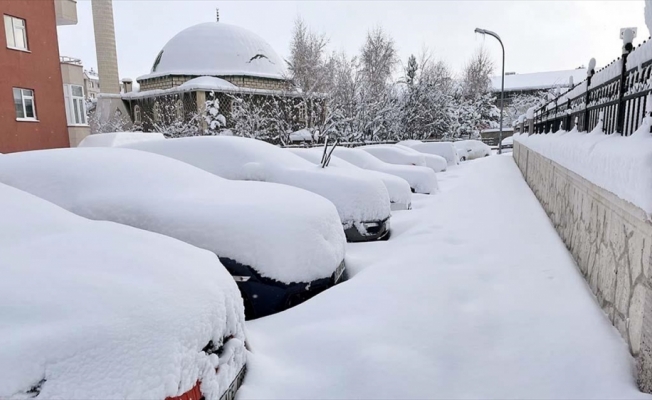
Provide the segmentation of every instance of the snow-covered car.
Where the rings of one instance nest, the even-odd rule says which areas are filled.
[[[371,177],[379,179],[383,182],[388,192],[392,210],[402,210],[411,209],[412,192],[409,183],[405,180],[399,177],[381,172],[362,169],[335,156],[331,156],[330,162],[327,168],[335,168],[346,169],[348,174],[352,176],[360,176]],[[324,152],[323,148],[292,148],[287,150],[295,154],[316,165],[320,165]]]
[[[491,148],[487,145],[481,141],[477,140],[464,140],[455,142],[454,143],[457,150],[460,161],[471,160],[484,157],[491,155]]]
[[[224,179],[174,159],[144,152],[119,148],[77,148],[24,152],[3,156],[0,160],[0,181],[50,201],[72,212],[91,219],[112,221],[172,237],[213,252],[235,279],[242,293],[247,318],[255,318],[281,311],[315,295],[344,279],[345,237],[335,207],[322,197],[292,187],[258,182],[235,182]]]
[[[504,138],[501,143],[501,147],[504,148],[508,149],[513,148],[513,137],[511,136]]]
[[[131,143],[150,140],[159,140],[164,139],[163,134],[151,132],[112,132],[110,133],[106,133],[92,134],[84,138],[77,147],[115,147]]]
[[[426,154],[430,154],[437,155],[444,158],[447,162],[448,166],[458,165],[459,161],[458,154],[456,149],[452,142],[424,142],[416,140],[407,140],[405,141],[398,142],[398,145],[405,146]]]
[[[382,144],[378,145],[372,145],[356,147],[368,152],[383,161],[392,164],[425,166],[432,169],[435,172],[441,172],[446,170],[447,166],[447,162],[443,157],[436,155],[422,153],[406,146],[398,145],[389,145]]]
[[[237,287],[214,254],[175,239],[119,224],[87,220],[38,197],[0,183],[0,318],[0,398],[121,399],[183,399],[191,395],[216,400],[230,398],[244,378],[246,355],[243,305]]]
[[[190,164],[227,179],[262,181],[294,186],[320,195],[331,201],[337,209],[348,241],[354,242],[387,239],[390,233],[389,221],[391,212],[389,196],[383,182],[376,178],[350,175],[346,170],[319,167],[290,152],[268,143],[259,140],[240,137],[228,137],[202,136],[143,142],[125,146],[131,148],[164,155]]]
[[[367,152],[384,162],[392,164],[414,166],[426,166],[425,158],[419,153],[410,153],[398,147],[391,145],[380,144],[376,145],[368,145],[357,147],[356,148]]]
[[[409,184],[413,192],[417,193],[428,194],[435,193],[438,189],[437,179],[434,171],[429,168],[420,166],[411,166],[391,164],[384,162],[367,152],[356,148],[347,148],[338,146],[333,150],[333,155],[359,167],[364,169],[386,173],[397,176],[406,180]]]

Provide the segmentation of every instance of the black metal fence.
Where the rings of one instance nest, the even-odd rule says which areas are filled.
[[[627,136],[636,131],[640,125],[645,115],[647,96],[652,89],[652,40],[648,40],[634,48],[629,45],[623,47],[621,57],[596,72],[590,69],[587,78],[534,112],[533,121],[533,133],[543,133],[554,132],[560,129],[570,130],[577,126],[578,131],[592,131],[603,114],[603,131],[608,134],[616,133]]]

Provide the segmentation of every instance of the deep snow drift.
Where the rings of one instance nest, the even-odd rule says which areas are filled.
[[[242,367],[246,357],[243,306],[236,284],[214,254],[168,237],[113,223],[92,221],[77,216],[51,203],[0,183],[0,342],[0,398],[26,398],[93,399],[162,399],[185,393],[201,380],[201,390],[207,399],[218,399]],[[211,340],[217,346],[228,336],[233,336],[219,356],[201,351]],[[214,372],[219,363],[219,374]]]
[[[414,196],[413,210],[393,213],[393,235],[390,241],[347,245],[347,262],[352,279],[284,313],[247,323],[250,344],[249,373],[240,392],[240,399],[265,398],[386,398],[650,398],[638,392],[633,375],[633,361],[624,342],[598,306],[573,261],[509,154],[474,160],[440,174],[442,192],[437,196]]]
[[[84,217],[121,223],[173,237],[252,267],[263,276],[283,282],[308,282],[330,276],[344,258],[345,238],[338,215],[333,205],[325,199],[312,193],[288,186],[256,182],[229,181],[177,160],[145,152],[120,148],[85,148],[81,149],[59,149],[13,153],[0,158],[0,181],[39,196]]]
[[[150,140],[161,140],[165,138],[162,133],[146,132],[112,132],[110,133],[102,133],[89,135],[79,143],[78,147],[116,147],[132,143]]]
[[[227,179],[263,181],[293,186],[321,195],[332,202],[337,209],[342,223],[347,227],[357,222],[384,220],[390,216],[390,200],[384,185],[379,179],[371,177],[352,176],[339,169],[319,167],[292,153],[264,141],[242,137],[210,136],[197,136],[136,143],[127,147],[163,155],[183,161]]]

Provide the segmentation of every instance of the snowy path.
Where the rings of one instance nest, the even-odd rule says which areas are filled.
[[[633,376],[633,362],[623,341],[600,310],[565,248],[509,155],[471,161],[440,175],[441,193],[435,196],[415,196],[414,210],[395,213],[392,221],[394,232],[389,242],[348,245],[347,262],[353,275],[350,280],[291,310],[247,324],[251,349],[248,374],[238,399],[261,398],[576,398],[648,398],[637,390]]]

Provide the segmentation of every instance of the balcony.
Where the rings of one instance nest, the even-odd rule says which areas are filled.
[[[55,0],[55,4],[56,22],[58,26],[65,25],[73,25],[77,24],[78,20],[77,15],[77,0]]]

